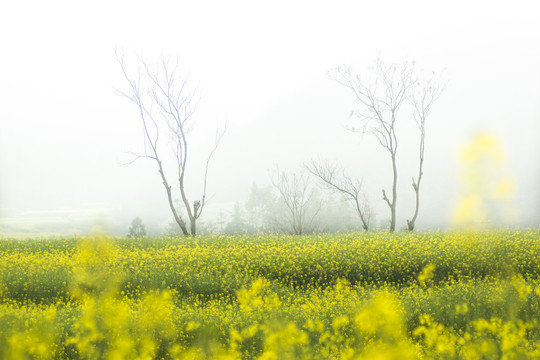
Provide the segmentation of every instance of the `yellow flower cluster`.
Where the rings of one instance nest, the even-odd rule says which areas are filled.
[[[113,239],[102,237],[82,239],[32,240],[22,241],[0,240],[0,358],[21,359],[401,359],[540,358],[540,231],[397,234],[378,233],[366,234],[319,235],[296,237],[272,235],[259,236],[138,239]]]

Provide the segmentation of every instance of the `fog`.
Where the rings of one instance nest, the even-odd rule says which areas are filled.
[[[340,162],[350,174],[363,179],[364,188],[379,222],[389,218],[388,208],[382,199],[381,190],[391,188],[391,165],[387,154],[370,134],[359,134],[346,130],[358,121],[349,115],[359,107],[351,91],[329,79],[327,72],[344,63],[363,75],[379,56],[387,62],[415,61],[416,69],[441,73],[447,85],[428,119],[418,229],[451,229],[451,217],[461,193],[459,151],[479,133],[488,133],[496,137],[505,154],[504,172],[515,180],[515,192],[510,201],[518,216],[505,226],[540,227],[540,25],[533,1],[507,3],[490,1],[438,3],[430,1],[384,1],[284,2],[217,1],[95,2],[86,4],[64,1],[28,1],[0,5],[1,58],[0,66],[0,235],[11,237],[87,234],[98,223],[114,234],[125,235],[132,219],[139,216],[154,235],[164,231],[173,219],[155,163],[145,158],[127,165],[144,147],[138,109],[114,90],[127,87],[114,52],[123,49],[129,62],[137,52],[151,63],[161,54],[180,56],[180,69],[200,91],[202,98],[195,114],[197,124],[190,136],[190,166],[186,181],[191,202],[201,195],[204,163],[212,145],[216,123],[228,122],[227,132],[210,165],[208,184],[209,201],[201,218],[203,223],[232,212],[235,204],[247,201],[253,183],[263,187],[270,183],[269,170],[276,165],[287,171],[299,171],[310,158]],[[405,112],[397,133],[400,138],[397,220],[399,230],[415,209],[411,178],[417,174],[417,135]]]

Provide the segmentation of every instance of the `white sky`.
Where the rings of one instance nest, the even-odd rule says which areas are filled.
[[[83,3],[72,1],[3,1],[0,8],[0,233],[9,236],[22,233],[33,234],[45,224],[64,229],[64,233],[85,232],[97,218],[110,224],[111,228],[126,229],[136,215],[155,227],[171,221],[166,197],[153,163],[141,161],[126,167],[130,151],[140,151],[143,142],[135,107],[115,93],[114,88],[126,88],[115,58],[115,48],[142,52],[149,61],[161,53],[179,55],[185,70],[204,95],[197,112],[199,127],[194,139],[198,154],[194,164],[206,156],[201,150],[210,148],[205,135],[219,121],[228,120],[229,129],[211,168],[209,214],[229,210],[235,201],[244,201],[254,180],[261,185],[268,182],[267,171],[274,164],[293,170],[312,157],[335,159],[346,165],[351,172],[363,178],[379,220],[388,217],[380,195],[381,186],[388,188],[389,160],[372,139],[345,131],[355,103],[351,93],[326,77],[327,70],[346,63],[359,72],[366,70],[380,54],[387,61],[414,59],[420,68],[445,71],[448,85],[429,120],[422,208],[418,222],[420,226],[444,226],[456,200],[456,152],[477,131],[489,131],[498,136],[508,153],[508,169],[516,179],[518,192],[515,199],[524,225],[540,225],[540,25],[536,1],[395,1],[96,1]],[[414,157],[404,149],[402,155],[400,223],[411,213],[410,177],[416,173]],[[188,184],[198,193],[196,173]]]

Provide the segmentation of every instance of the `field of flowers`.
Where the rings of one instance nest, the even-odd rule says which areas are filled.
[[[188,238],[150,238],[132,239],[103,237],[36,240],[0,239],[0,358],[11,359],[381,359],[519,359],[540,358],[540,230],[528,231],[336,234],[299,236],[268,235],[252,236],[212,236]]]

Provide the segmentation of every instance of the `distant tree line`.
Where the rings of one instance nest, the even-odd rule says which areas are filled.
[[[290,173],[281,172],[275,175],[274,181],[288,183],[281,192],[273,185],[260,186],[253,182],[248,198],[244,201],[235,203],[231,210],[221,211],[217,217],[199,222],[199,231],[203,234],[224,234],[228,235],[243,234],[278,233],[297,235],[317,233],[358,231],[362,229],[354,214],[350,204],[345,197],[323,191],[314,185],[306,172]],[[174,223],[170,223],[165,233],[172,235],[180,235]]]

